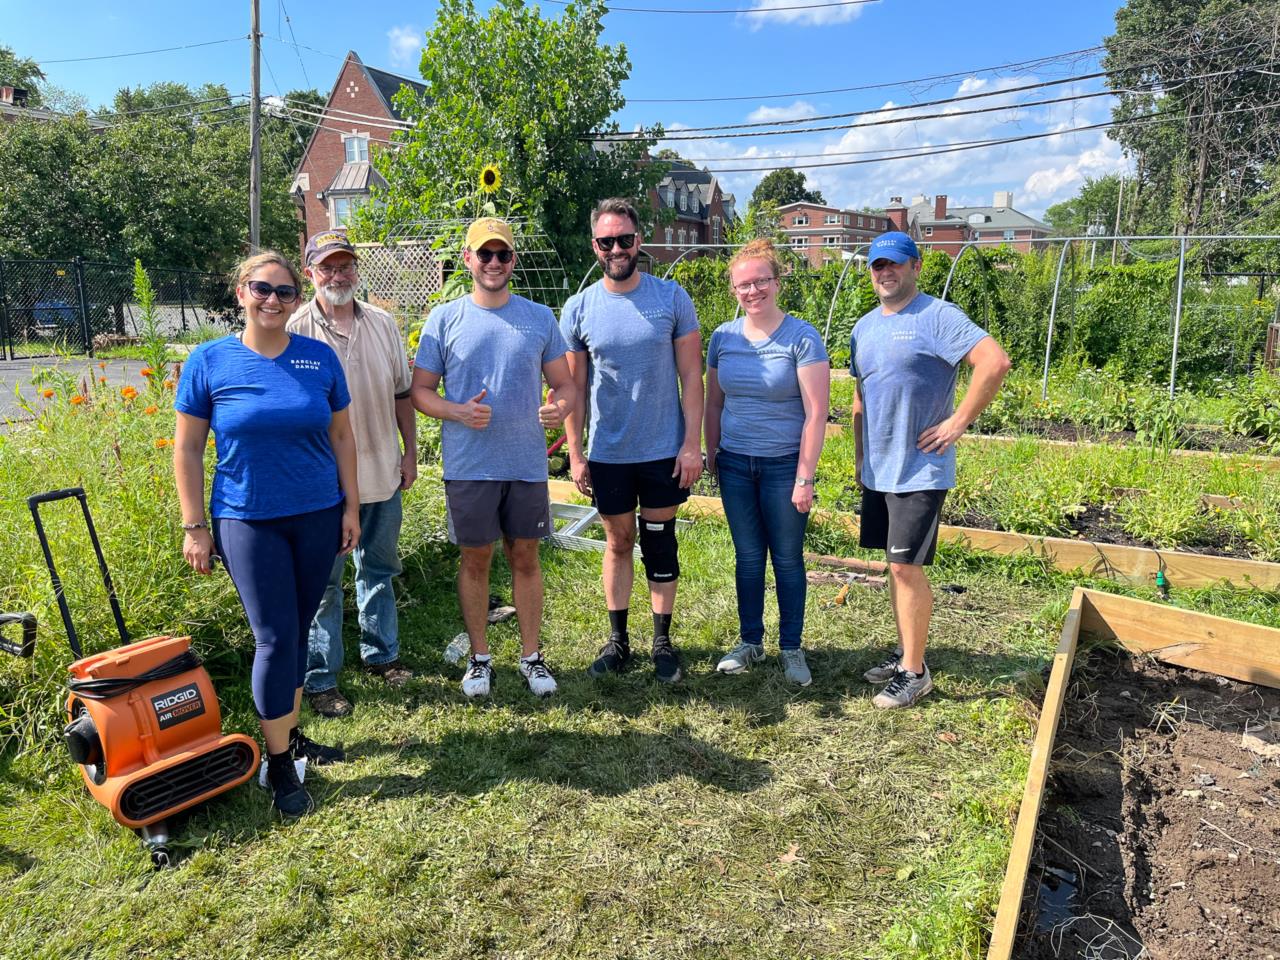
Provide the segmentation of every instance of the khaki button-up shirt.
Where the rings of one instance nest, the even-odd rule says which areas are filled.
[[[288,331],[323,341],[333,348],[342,365],[351,397],[349,417],[357,448],[357,479],[362,503],[382,502],[392,497],[401,484],[401,445],[395,411],[395,398],[408,396],[411,381],[405,346],[393,318],[386,312],[359,300],[355,301],[355,315],[349,336],[339,332],[312,300],[298,309],[287,325]]]

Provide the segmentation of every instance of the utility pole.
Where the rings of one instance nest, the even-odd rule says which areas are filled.
[[[261,163],[260,116],[261,99],[260,94],[260,0],[251,0],[251,88],[250,119],[250,177],[249,181],[250,221],[249,232],[250,252],[256,253],[260,246]]]
[[[1111,265],[1116,266],[1118,240],[1114,238],[1119,236],[1122,203],[1124,192],[1124,177],[1122,176],[1119,181],[1116,215],[1113,233],[1113,243],[1111,255]]]

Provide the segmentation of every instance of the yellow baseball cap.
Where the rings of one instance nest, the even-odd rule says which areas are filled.
[[[465,246],[472,250],[478,250],[486,243],[493,240],[498,240],[514,251],[515,246],[513,234],[509,225],[501,219],[489,217],[479,219],[473,222],[466,233]]]

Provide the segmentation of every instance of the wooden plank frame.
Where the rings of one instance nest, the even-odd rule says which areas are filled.
[[[1203,587],[1225,582],[1235,587],[1280,590],[1280,564],[1258,561],[1099,543],[1088,541],[941,525],[939,540],[1001,555],[1014,556],[1027,553],[1045,560],[1059,570],[1130,583],[1151,585],[1162,570],[1170,587]],[[724,516],[722,502],[716,497],[691,496],[685,507],[686,515]],[[831,511],[817,511],[814,518],[840,525],[856,537],[860,522],[855,515]],[[550,481],[550,492],[552,500],[565,500],[580,495],[571,481]]]
[[[1280,630],[1077,587],[1073,593],[1055,654],[1039,722],[988,952],[986,960],[1010,960],[1014,947],[1024,892],[1057,729],[1079,642],[1081,638],[1116,642],[1131,652],[1147,655],[1167,663],[1280,689]]]

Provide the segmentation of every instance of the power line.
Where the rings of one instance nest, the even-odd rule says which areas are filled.
[[[40,59],[36,61],[42,65],[92,61],[114,59],[191,49],[232,42],[238,42],[245,39],[244,35],[224,39],[208,41],[184,45],[123,53],[59,59]]]
[[[294,45],[294,51],[296,55],[306,83],[309,88],[313,88],[300,53],[297,46],[296,37],[292,26],[292,22],[285,5],[285,0],[279,0],[279,7],[284,15],[284,19]]]
[[[649,103],[697,103],[753,101],[828,95],[927,84],[971,76],[978,74],[1036,67],[1057,61],[1083,57],[1087,54],[1095,54],[1105,49],[1102,45],[1029,60],[913,79],[822,90],[748,96],[703,97],[697,98],[627,98],[628,104]]]
[[[714,174],[767,172],[778,169],[789,169],[797,166],[801,169],[810,169],[870,164],[903,159],[919,159],[951,153],[1092,131],[1117,127],[1125,127],[1177,120],[1199,119],[1208,116],[1222,116],[1241,113],[1257,112],[1280,106],[1280,101],[1256,106],[1190,115],[1179,113],[1172,116],[1153,115],[1121,121],[1111,121],[1065,129],[990,140],[983,142],[971,142],[935,148],[913,153],[856,160],[798,165],[788,164],[765,167],[707,169],[705,172]]]
[[[383,116],[369,115],[340,109],[332,106],[325,107],[326,115],[331,115],[336,119],[369,120],[401,125],[403,129],[409,129],[414,125],[406,120],[398,120],[393,117],[389,118]],[[321,109],[310,101],[297,98],[285,98],[290,103],[297,104],[309,109]]]
[[[104,118],[116,118],[161,112],[182,108],[246,98],[248,94],[229,94],[225,97],[221,96],[181,102],[159,106],[122,111],[106,111],[101,113],[88,115],[91,119]]]
[[[342,116],[336,116],[311,108],[306,108],[294,105],[298,102],[294,100],[288,100],[290,113],[295,112],[301,116],[316,120],[328,120],[332,122],[349,122],[358,126],[398,131],[407,131],[413,128],[408,125],[400,125],[363,119],[357,120]]]
[[[786,6],[737,9],[714,9],[645,8],[610,6],[606,12],[653,13],[670,14],[770,14],[795,10],[804,10],[849,7],[879,2],[881,0],[830,0],[826,2],[806,3]],[[566,6],[572,0],[543,0],[541,1]]]
[[[271,40],[282,44],[291,46],[297,49],[304,50],[333,59],[345,61],[347,56],[335,54],[289,40],[285,40],[280,37],[273,37],[262,33],[263,39]]]

